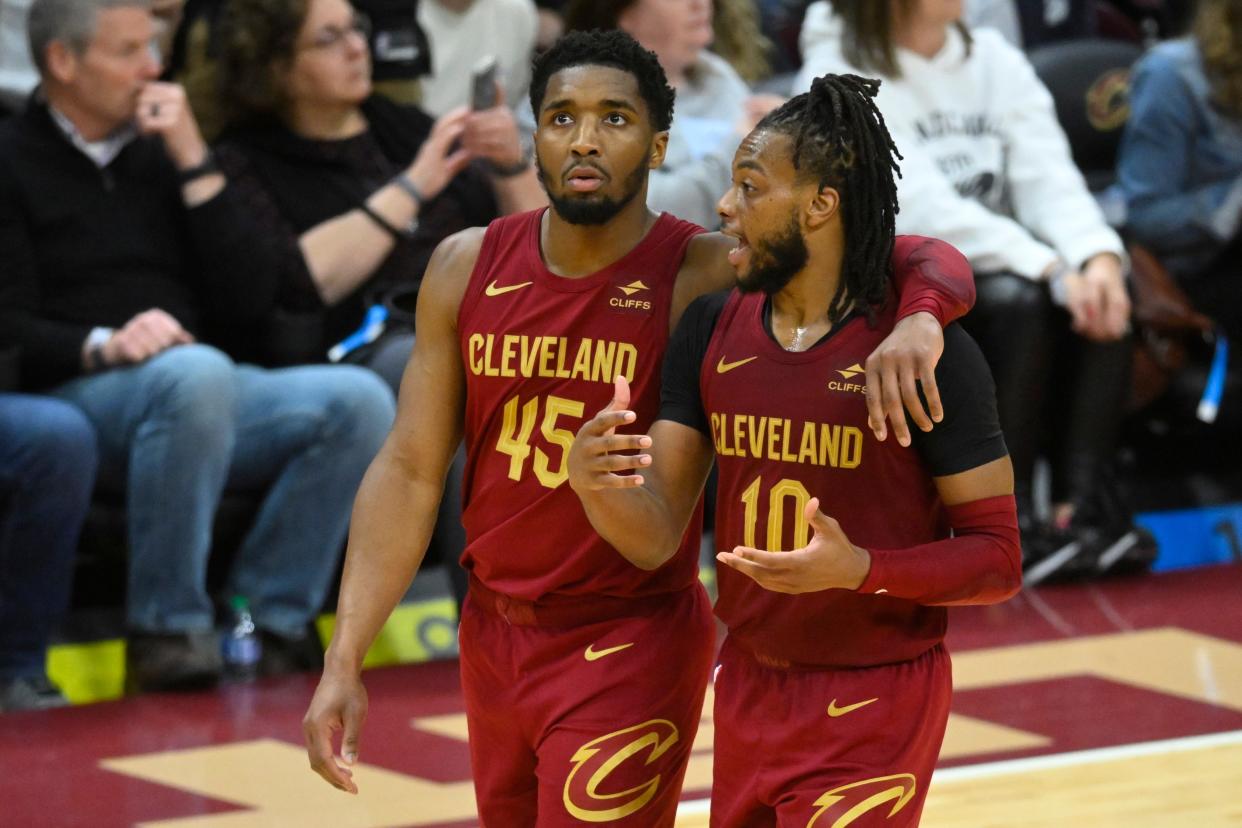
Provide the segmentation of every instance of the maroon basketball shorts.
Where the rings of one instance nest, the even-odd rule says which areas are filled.
[[[874,667],[845,669],[785,669],[762,665],[761,660],[727,637],[722,649],[720,667],[715,680],[715,746],[710,825],[714,828],[828,828],[832,826],[882,826],[888,828],[917,825],[947,724],[952,688],[950,658],[942,643],[911,661]]]
[[[563,607],[546,614],[472,584],[460,627],[461,674],[468,721],[472,768],[481,824],[487,828],[604,825],[620,828],[671,828],[691,747],[697,731],[714,652],[714,624],[708,597],[698,583],[678,593],[623,603],[627,614],[600,619],[622,605],[621,599],[588,598],[578,607]]]

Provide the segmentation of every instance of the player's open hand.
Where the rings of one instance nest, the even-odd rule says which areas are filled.
[[[910,446],[911,438],[905,415],[907,411],[920,429],[926,432],[943,419],[943,411],[935,376],[935,368],[945,350],[943,330],[938,320],[930,313],[918,312],[901,319],[865,362],[866,382],[866,398],[869,425],[878,440],[883,441],[887,436],[887,418],[900,445]],[[920,383],[927,403],[926,411],[919,396],[916,381]]]
[[[358,791],[351,768],[357,761],[360,732],[367,715],[368,703],[367,694],[359,677],[354,673],[346,674],[325,670],[303,721],[303,729],[308,757],[312,769],[334,787],[356,795]],[[333,750],[334,735],[335,731],[343,731],[339,762]]]
[[[637,416],[630,408],[630,388],[624,376],[618,376],[614,382],[614,395],[609,404],[579,429],[568,456],[569,481],[572,488],[578,492],[641,486],[645,480],[641,474],[618,474],[624,471],[635,471],[650,465],[651,456],[641,452],[653,443],[648,435],[616,434],[616,428],[634,422]]]
[[[765,589],[781,593],[797,594],[835,588],[855,589],[863,583],[870,569],[870,554],[851,544],[836,520],[820,512],[818,498],[811,498],[803,512],[815,534],[806,547],[789,551],[771,552],[743,546],[718,553],[717,560],[748,576]]]

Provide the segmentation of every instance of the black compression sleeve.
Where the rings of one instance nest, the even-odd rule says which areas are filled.
[[[993,378],[977,343],[955,322],[944,329],[945,351],[936,368],[936,379],[945,416],[929,433],[911,428],[913,445],[928,465],[933,476],[947,476],[968,470],[1005,456],[1007,451],[999,423]]]
[[[685,310],[669,342],[663,362],[660,419],[674,421],[698,430],[710,436],[710,428],[703,408],[700,385],[700,371],[714,328],[728,298],[729,292],[719,292],[698,297]]]

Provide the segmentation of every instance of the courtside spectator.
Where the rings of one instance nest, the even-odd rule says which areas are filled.
[[[837,0],[812,4],[804,22],[802,41],[805,62],[794,88],[803,92],[819,74],[852,72],[883,79],[877,101],[901,155],[899,233],[919,233],[947,240],[966,255],[977,273],[977,307],[962,321],[981,346],[995,375],[1001,421],[1013,461],[1025,552],[1033,559],[1053,552],[1080,553],[1085,561],[1131,531],[1128,515],[1105,522],[1094,505],[1115,448],[1128,381],[1130,306],[1123,275],[1124,249],[1116,233],[1109,228],[1074,164],[1050,97],[1023,54],[991,29],[970,30],[959,21],[962,3],[931,0],[877,4],[872,0]],[[1037,525],[1032,502],[1033,467],[1046,442],[1053,473],[1052,514],[1048,526]]]
[[[1159,256],[1197,307],[1220,322],[1236,343],[1242,335],[1242,274],[1239,263],[1242,252],[1242,0],[1202,0],[1191,37],[1157,45],[1137,64],[1132,81],[1129,117],[1118,159],[1118,181],[1128,203],[1128,232]]]
[[[160,67],[150,48],[155,27],[147,0],[34,0],[29,21],[30,41],[43,80],[23,114],[0,127],[0,326],[21,348],[24,383],[79,406],[98,432],[101,485],[126,492],[129,536],[127,681],[136,689],[179,687],[213,682],[221,668],[212,601],[205,584],[213,517],[224,487],[266,491],[253,526],[237,552],[225,588],[245,596],[263,636],[266,672],[303,667],[317,644],[307,631],[333,579],[356,485],[392,424],[393,395],[373,373],[354,367],[312,367],[270,372],[236,362],[211,342],[241,354],[252,348],[262,326],[248,311],[278,289],[254,227],[206,148],[180,87],[155,81]]]
[[[370,307],[383,306],[389,317],[382,337],[352,350],[346,358],[375,369],[396,390],[413,344],[412,301],[435,245],[449,235],[470,226],[485,226],[498,215],[546,204],[510,110],[502,105],[476,114],[460,108],[435,121],[418,108],[399,105],[372,93],[364,20],[343,0],[232,0],[225,20],[221,66],[225,102],[235,110],[216,151],[266,246],[264,261],[272,265],[278,285],[275,304],[264,306],[256,299],[249,310],[271,317],[275,351],[268,358],[288,363],[325,361],[329,348],[361,327]]]
[[[68,606],[77,538],[88,508],[97,465],[96,442],[92,426],[78,408],[55,399],[0,392],[0,711],[30,710],[62,706],[68,702],[44,672],[49,635]]]

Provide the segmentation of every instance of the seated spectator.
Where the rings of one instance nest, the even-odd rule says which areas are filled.
[[[1235,342],[1242,338],[1242,274],[1239,263],[1242,252],[1242,0],[1203,0],[1195,20],[1193,37],[1156,45],[1138,64],[1133,75],[1130,100],[1131,114],[1125,129],[1118,161],[1118,182],[1128,204],[1128,230],[1135,240],[1150,248],[1165,263],[1195,305],[1218,320]]]
[[[221,49],[222,24],[229,0],[187,0],[165,60],[167,76],[184,86],[202,133],[209,143],[214,143],[225,126],[226,106],[219,93],[220,82],[218,60]],[[376,92],[398,103],[417,104],[421,96],[420,78],[428,76],[431,70],[430,49],[425,33],[410,13],[418,4],[417,0],[355,0],[355,7],[367,18],[373,84]]]
[[[238,110],[215,150],[263,236],[278,285],[276,304],[251,309],[272,316],[276,340],[265,358],[270,362],[324,361],[330,347],[361,327],[370,307],[386,307],[390,317],[382,337],[349,353],[348,360],[372,367],[396,390],[413,344],[412,298],[436,244],[465,227],[485,225],[499,214],[537,207],[547,202],[520,141],[514,115],[503,105],[477,114],[459,108],[436,121],[417,108],[398,105],[371,93],[370,62],[361,19],[345,0],[232,0],[226,17],[221,67],[225,100]],[[300,316],[312,322],[282,335],[280,321]]]
[[[431,47],[431,73],[421,79],[421,107],[436,118],[468,104],[471,91],[471,73],[482,58],[490,55],[498,60],[498,74],[505,99],[511,108],[517,109],[525,102],[533,56],[540,27],[539,15],[533,0],[418,0],[416,20],[426,34]]]
[[[89,505],[97,463],[95,433],[84,415],[75,407],[59,400],[0,392],[0,712],[60,707],[68,702],[44,672],[49,634],[68,606],[77,538]]]
[[[715,203],[730,184],[733,154],[739,142],[764,115],[784,99],[773,96],[752,96],[749,87],[725,59],[707,50],[714,38],[712,2],[703,0],[670,3],[659,0],[570,0],[565,9],[566,30],[622,29],[657,56],[676,95],[676,113],[663,165],[650,175],[648,202],[653,209],[666,211],[711,229],[719,224]]]
[[[1103,528],[1094,505],[1106,464],[1112,460],[1127,386],[1130,345],[1127,336],[1130,308],[1123,275],[1124,251],[1074,165],[1050,97],[1023,54],[990,29],[971,31],[959,22],[961,3],[927,0],[877,4],[872,0],[835,0],[810,6],[803,30],[804,65],[794,89],[804,91],[818,74],[851,72],[883,79],[877,102],[904,160],[900,163],[898,232],[940,237],[964,252],[976,271],[978,300],[963,323],[981,345],[995,376],[1001,421],[1014,464],[1020,516],[1028,555],[1039,556],[1043,548],[1068,549],[1077,537],[1096,539],[1079,545],[1085,560],[1105,533],[1107,545],[1131,532],[1128,516]],[[1049,425],[1054,505],[1049,537],[1036,523],[1031,492],[1033,467]]]
[[[272,672],[305,665],[317,644],[308,631],[334,576],[355,489],[392,423],[392,393],[370,372],[355,367],[314,367],[269,371],[237,363],[211,342],[239,356],[249,351],[258,325],[251,309],[276,292],[271,261],[228,180],[216,169],[179,86],[154,81],[160,68],[149,47],[155,30],[148,0],[34,0],[29,20],[30,45],[43,81],[22,115],[0,126],[0,329],[21,347],[24,383],[80,407],[98,433],[101,485],[123,491],[127,499],[129,544],[127,684],[139,690],[209,684],[221,670],[212,602],[205,585],[213,517],[224,488],[268,492],[228,574],[227,590],[247,597],[264,645],[262,670]]]

